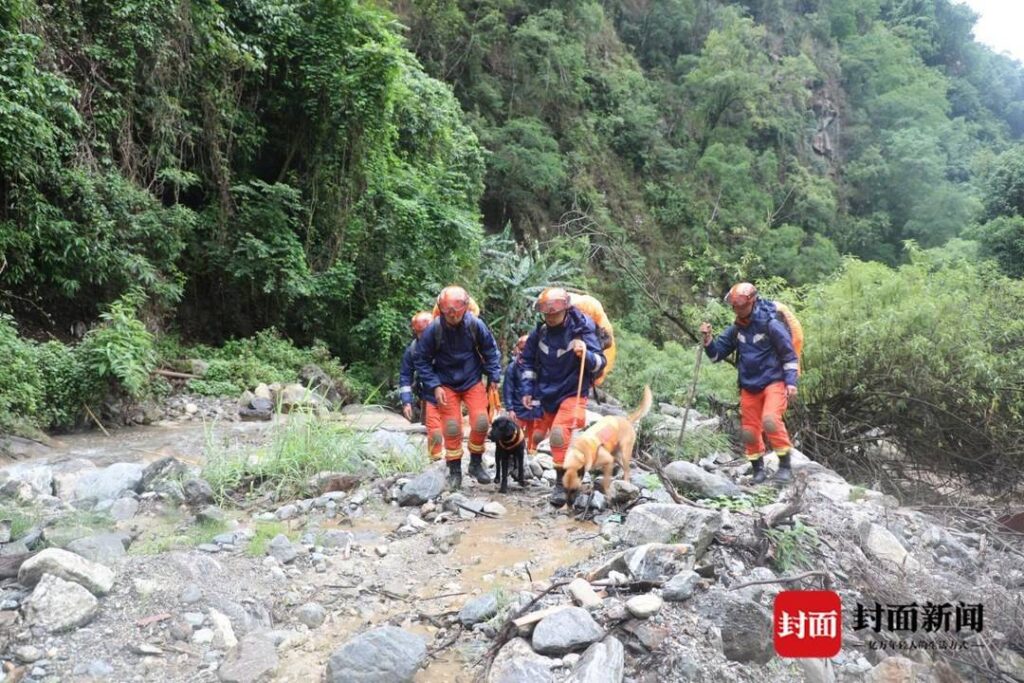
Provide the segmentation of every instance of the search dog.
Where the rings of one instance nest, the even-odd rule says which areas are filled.
[[[636,439],[636,424],[649,412],[653,400],[649,386],[645,386],[640,405],[627,416],[604,416],[585,430],[575,435],[567,451],[564,461],[563,483],[569,505],[572,506],[580,487],[583,474],[588,471],[601,470],[603,492],[607,497],[615,463],[621,464],[624,480],[629,481],[632,455]]]

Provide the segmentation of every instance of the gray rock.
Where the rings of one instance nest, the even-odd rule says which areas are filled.
[[[116,499],[126,492],[140,492],[145,468],[142,464],[134,463],[116,463],[107,467],[84,474],[77,482],[75,486],[74,499],[99,501],[109,499]]]
[[[179,596],[179,600],[186,605],[192,605],[203,599],[203,592],[199,585],[192,583],[190,583],[182,590]]]
[[[326,672],[326,683],[411,683],[417,671],[426,659],[426,644],[422,638],[396,627],[384,626],[363,633],[351,639],[333,652],[328,661]]]
[[[739,662],[767,663],[774,655],[772,627],[772,617],[764,608],[751,600],[726,594],[721,608],[714,617],[715,622],[721,631],[723,652],[727,659]]]
[[[534,629],[532,640],[533,649],[540,654],[560,656],[572,651],[578,651],[599,640],[604,636],[604,631],[594,620],[586,610],[578,607],[568,607],[541,620]]]
[[[175,500],[181,500],[183,496],[181,482],[188,476],[188,468],[186,464],[171,457],[165,457],[150,464],[144,470],[140,487],[142,491],[153,491],[164,494]]]
[[[59,633],[79,628],[93,619],[98,609],[98,600],[87,589],[78,584],[50,574],[43,574],[33,592],[24,605],[26,620],[30,625],[39,627],[51,633]]]
[[[700,497],[712,498],[722,495],[733,496],[738,495],[742,492],[737,485],[730,480],[720,475],[708,472],[697,465],[686,461],[679,460],[671,463],[664,468],[665,475],[673,484]]]
[[[648,543],[686,543],[694,546],[695,561],[703,555],[717,530],[721,527],[722,519],[720,511],[706,509],[685,505],[651,503],[637,506],[631,510],[619,534],[620,540],[626,544],[632,546]]]
[[[225,514],[218,506],[212,505],[207,505],[200,510],[196,515],[197,521],[201,523],[221,523],[225,521]]]
[[[62,579],[80,584],[96,595],[105,595],[113,587],[114,573],[107,567],[85,559],[71,552],[55,548],[47,548],[23,563],[19,569],[18,582],[25,586],[32,586],[41,580],[44,574],[49,574]]]
[[[314,602],[310,602],[302,605],[295,610],[295,615],[297,620],[311,629],[315,629],[322,625],[326,617],[326,610],[319,604]]]
[[[671,577],[683,571],[693,569],[695,558],[693,546],[685,544],[645,544],[632,548],[625,552],[623,557],[627,570],[633,579],[644,581],[666,581]]]
[[[284,533],[279,533],[279,535],[274,537],[270,541],[266,546],[266,554],[284,564],[287,564],[295,559],[299,554],[292,545],[292,543]]]
[[[182,485],[182,492],[185,502],[192,506],[196,506],[210,504],[215,501],[215,496],[213,490],[205,480],[197,478],[186,479]]]
[[[594,510],[603,510],[606,504],[605,497],[601,490],[593,490],[577,495],[573,503],[573,507],[578,510],[582,510],[586,506]]]
[[[609,636],[602,641],[593,644],[587,649],[566,680],[566,683],[622,683],[624,672],[624,648],[621,642],[613,636]]]
[[[33,491],[38,494],[52,495],[54,491],[54,473],[53,468],[47,465],[23,463],[9,466],[0,470],[0,486],[10,481],[28,484]]]
[[[691,570],[684,570],[670,579],[663,587],[662,596],[666,601],[675,602],[685,601],[691,597],[700,580],[700,576],[695,572]]]
[[[445,489],[445,473],[438,467],[434,466],[429,468],[405,484],[399,494],[398,501],[400,506],[408,506],[421,505],[439,496]]]
[[[609,496],[613,504],[618,505],[623,505],[631,502],[637,498],[640,494],[640,488],[634,484],[618,479],[612,481],[609,491]]]
[[[858,525],[857,531],[859,535],[861,548],[868,554],[883,562],[884,566],[891,568],[894,567],[913,572],[920,570],[920,565],[913,556],[909,554],[894,534],[883,527],[869,521],[864,521]]]
[[[626,608],[632,616],[638,619],[646,619],[656,614],[661,610],[663,603],[663,599],[652,593],[638,595],[631,598],[626,602]]]
[[[545,657],[534,652],[529,643],[522,638],[513,638],[501,648],[494,661],[486,683],[553,683],[556,679],[550,671],[560,664],[559,660]]]
[[[459,612],[459,619],[463,626],[468,627],[478,623],[486,621],[496,615],[498,611],[498,607],[497,596],[493,593],[487,593],[476,597],[467,602]]]
[[[350,545],[355,541],[352,532],[340,530],[332,529],[324,533],[321,539],[321,544],[326,548],[332,548],[343,547]]]
[[[131,519],[137,514],[139,507],[139,502],[135,498],[123,497],[113,503],[109,511],[110,516],[117,521],[126,521]]]
[[[252,633],[245,636],[233,647],[228,652],[218,670],[218,677],[225,683],[261,683],[272,679],[278,667],[278,656],[274,645],[263,633]]]
[[[87,560],[109,566],[116,564],[118,560],[126,555],[126,550],[130,542],[130,535],[123,533],[103,533],[73,540],[67,546],[67,550],[82,557]]]
[[[294,504],[288,504],[279,508],[275,513],[278,520],[285,521],[293,518],[297,516],[299,512],[298,506]]]

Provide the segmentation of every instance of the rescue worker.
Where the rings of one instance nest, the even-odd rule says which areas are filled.
[[[738,349],[738,380],[740,388],[741,435],[744,442],[746,455],[751,465],[752,483],[759,484],[767,478],[763,460],[765,445],[762,432],[767,435],[767,441],[779,457],[779,467],[775,479],[784,483],[792,478],[790,458],[791,444],[783,417],[789,401],[796,397],[799,365],[789,330],[784,323],[778,320],[770,306],[759,299],[754,285],[744,282],[733,285],[726,298],[735,313],[735,321],[713,340],[711,323],[701,323],[700,331],[707,356],[716,363]]]
[[[443,439],[441,431],[441,420],[434,397],[431,393],[424,391],[415,373],[414,358],[418,341],[433,319],[429,311],[420,311],[413,316],[410,324],[414,337],[403,353],[400,366],[399,379],[399,389],[403,415],[408,421],[413,421],[413,404],[415,400],[422,408],[422,420],[427,429],[427,449],[431,460],[440,460],[443,456]]]
[[[469,475],[484,484],[492,482],[482,463],[486,436],[489,428],[487,392],[481,378],[485,376],[496,387],[501,377],[500,356],[495,339],[485,323],[469,311],[469,296],[463,287],[451,286],[442,290],[437,300],[440,317],[433,320],[423,333],[414,356],[414,365],[425,391],[433,396],[440,415],[445,456],[449,468],[448,483],[452,490],[460,488],[462,481],[462,404],[466,404],[470,422],[469,450],[470,454]]]
[[[530,333],[520,356],[523,369],[523,406],[529,409],[538,403],[543,413],[534,423],[534,438],[538,443],[550,429],[551,451],[556,473],[555,485],[549,500],[554,507],[562,507],[568,501],[563,483],[564,472],[563,463],[573,432],[584,426],[587,397],[594,379],[606,362],[594,321],[571,305],[568,292],[560,287],[544,289],[535,303],[535,308],[545,320]],[[581,388],[579,382],[582,362],[583,375]]]
[[[502,399],[510,418],[516,422],[526,435],[527,445],[527,454],[536,455],[538,442],[534,426],[535,421],[541,417],[542,412],[538,404],[528,409],[522,404],[523,392],[523,367],[521,361],[521,355],[529,335],[522,335],[518,339],[512,356],[505,370],[502,388]]]

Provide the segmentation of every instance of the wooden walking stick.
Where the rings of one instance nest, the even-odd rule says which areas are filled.
[[[701,364],[704,353],[704,348],[702,343],[698,341],[697,350],[696,361],[692,384],[687,404],[684,412],[682,424],[677,442],[677,448],[681,448],[683,441],[688,415],[694,401],[696,392]]]
[[[576,398],[576,403],[574,415],[573,428],[574,432],[579,426],[579,402],[581,398],[583,381],[585,368],[586,350],[580,355],[580,368]]]

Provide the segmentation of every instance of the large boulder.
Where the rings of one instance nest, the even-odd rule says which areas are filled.
[[[419,506],[439,496],[445,489],[446,481],[444,471],[438,467],[430,467],[404,485],[398,497],[399,506]]]
[[[71,552],[55,548],[47,548],[23,563],[19,569],[18,582],[25,586],[32,586],[39,582],[46,573],[67,581],[78,583],[96,595],[105,595],[112,588],[114,580],[114,572],[107,567],[85,559]]]
[[[145,468],[141,463],[116,463],[107,467],[86,473],[76,482],[74,498],[78,500],[90,500],[99,501],[119,498],[124,492],[140,492]]]
[[[650,543],[685,543],[694,546],[695,561],[702,556],[722,523],[722,512],[686,505],[652,503],[640,505],[632,509],[618,534],[619,541],[632,546]]]
[[[333,652],[328,661],[326,672],[326,683],[411,683],[417,671],[426,659],[426,644],[422,638],[397,627],[383,626],[363,633],[349,640]]]
[[[685,544],[645,544],[626,551],[623,558],[629,574],[636,580],[658,582],[666,581],[677,574],[685,570],[691,570],[694,565],[695,556],[693,546]]]
[[[556,680],[551,670],[561,664],[561,660],[545,657],[536,653],[524,638],[514,638],[502,647],[495,658],[486,683],[552,683]]]
[[[67,546],[67,550],[87,560],[108,566],[116,564],[118,560],[126,555],[126,549],[130,542],[130,536],[124,533],[102,533],[73,540]]]
[[[604,631],[584,608],[568,607],[540,620],[534,630],[532,636],[533,649],[540,654],[561,656],[570,652],[581,650],[604,637]]]
[[[602,641],[591,645],[574,667],[566,683],[619,683],[623,680],[624,670],[624,648],[621,642],[613,636],[609,636]]]
[[[37,494],[54,495],[54,471],[49,465],[23,463],[9,466],[0,470],[0,486],[10,481],[25,483]]]
[[[739,487],[731,480],[718,474],[708,472],[696,464],[682,460],[672,462],[664,468],[665,475],[673,484],[681,489],[691,492],[699,497],[712,498],[719,496],[735,496],[741,493]]]
[[[60,633],[78,628],[90,622],[94,617],[98,609],[98,601],[87,589],[77,583],[65,580],[51,574],[44,574],[39,580],[31,596],[26,600],[24,605],[26,620],[30,625],[40,627],[52,633]]]

